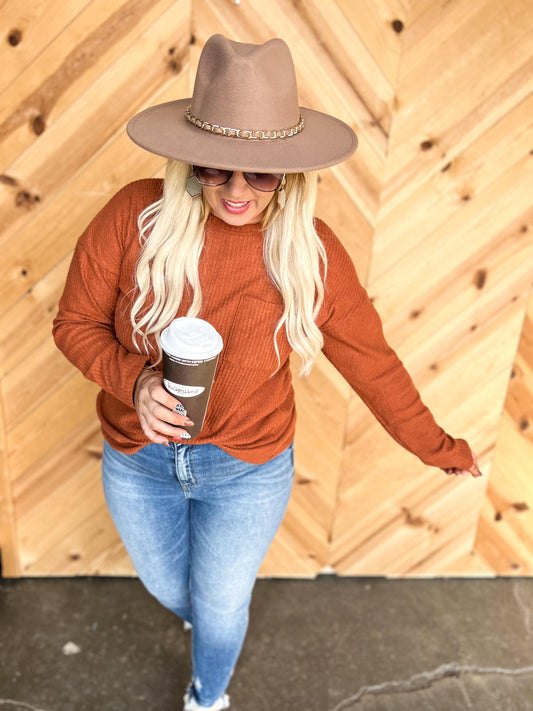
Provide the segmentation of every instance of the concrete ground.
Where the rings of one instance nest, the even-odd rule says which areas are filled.
[[[233,711],[461,711],[533,711],[533,579],[455,580],[416,580],[350,579],[322,576],[315,580],[262,580],[256,585],[249,632],[230,690]],[[182,711],[181,697],[190,677],[189,637],[178,620],[151,598],[135,579],[0,579],[0,711]]]

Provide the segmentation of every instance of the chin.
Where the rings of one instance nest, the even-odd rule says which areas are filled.
[[[216,216],[226,223],[233,226],[242,226],[250,224],[256,224],[261,222],[262,218],[261,214],[247,212],[240,214],[234,214],[230,213],[224,209],[215,211]]]

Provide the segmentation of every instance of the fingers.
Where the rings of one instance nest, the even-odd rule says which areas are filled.
[[[194,424],[189,418],[175,415],[179,419],[172,424],[168,422],[164,418],[170,419],[172,413],[167,410],[168,415],[164,414],[162,416],[158,409],[154,414],[150,413],[139,415],[142,428],[145,434],[151,441],[163,444],[167,444],[169,440],[178,441],[189,439],[190,435],[184,427],[191,426]]]
[[[482,472],[480,470],[477,465],[477,463],[475,463],[468,471],[472,476],[473,477],[477,478],[482,476]]]
[[[450,468],[444,470],[447,475],[461,476],[465,476],[470,475],[475,478],[483,476],[476,463],[471,468],[467,470],[455,468]]]
[[[182,427],[189,427],[194,424],[187,415],[185,407],[162,387],[160,374],[152,373],[140,379],[136,388],[135,403],[140,423],[144,433],[152,442],[168,445],[169,440],[178,442],[190,438],[190,434]]]
[[[195,423],[186,415],[179,414],[176,411],[158,403],[154,398],[147,405],[142,414],[145,422],[150,432],[144,432],[153,439],[154,434],[159,435],[164,435],[169,438],[178,440],[182,438],[187,439],[191,435],[182,427],[190,427]]]

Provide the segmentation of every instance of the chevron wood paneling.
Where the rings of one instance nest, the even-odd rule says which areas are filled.
[[[411,4],[405,29],[385,174],[374,234],[368,288],[384,321],[386,333],[411,372],[424,398],[446,430],[469,439],[488,475],[494,453],[503,406],[533,274],[533,243],[531,239],[532,131],[531,61],[533,14],[531,3],[459,2]],[[471,557],[485,488],[473,480],[450,481],[399,451],[355,398],[351,402],[331,553],[331,566],[345,574],[379,574],[385,567],[392,576],[463,573],[467,555],[473,572],[486,567]]]
[[[197,0],[4,0],[0,5],[3,41],[0,45],[0,431],[0,542],[4,575],[133,574],[133,570],[107,513],[100,485],[101,434],[93,408],[97,387],[83,379],[53,346],[50,331],[75,241],[89,220],[122,184],[140,177],[162,174],[164,160],[134,147],[123,131],[128,118],[146,106],[190,94],[201,47],[215,31],[240,41],[261,42],[278,35],[289,43],[296,65],[301,103],[339,116],[353,126],[361,139],[357,154],[343,164],[321,172],[317,214],[330,224],[345,244],[381,315],[389,340],[398,351],[440,424],[453,434],[467,438],[480,456],[484,481],[451,478],[425,467],[384,433],[333,367],[322,357],[308,380],[296,380],[298,408],[295,487],[287,516],[263,566],[262,575],[313,576],[325,569],[343,575],[528,575],[532,573],[533,494],[531,490],[533,361],[533,256],[531,192],[533,165],[533,7],[528,0],[452,0]]]

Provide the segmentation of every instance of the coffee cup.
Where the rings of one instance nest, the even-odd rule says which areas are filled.
[[[186,428],[189,436],[183,439],[189,439],[198,435],[202,429],[206,413],[219,355],[223,347],[222,337],[211,324],[202,319],[190,317],[179,317],[161,332],[161,345],[163,352],[163,387],[182,404],[188,418],[194,422],[194,426]]]

